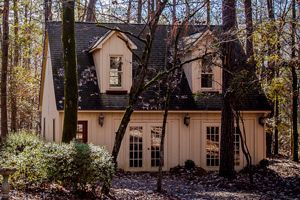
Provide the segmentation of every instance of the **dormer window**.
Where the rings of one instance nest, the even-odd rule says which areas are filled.
[[[201,88],[205,88],[210,89],[208,88],[213,88],[213,72],[212,67],[207,65],[203,65],[201,69]]]
[[[120,88],[122,87],[123,68],[122,65],[123,65],[122,61],[122,57],[120,56],[110,56],[110,69],[109,76],[110,74],[109,81],[109,86],[113,88],[117,87]]]

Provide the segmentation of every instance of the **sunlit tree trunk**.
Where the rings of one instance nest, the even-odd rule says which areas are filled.
[[[8,62],[8,58],[9,38],[9,0],[4,0],[3,9],[3,13],[2,24],[3,28],[2,41],[2,59],[1,80],[1,138],[5,140],[7,133],[8,135],[7,105],[7,78]]]
[[[62,28],[62,41],[63,47],[64,69],[65,74],[64,79],[64,114],[63,131],[62,142],[70,142],[76,136],[77,124],[78,87],[77,84],[77,74],[76,53],[75,38],[74,8],[75,4],[74,0],[63,0],[62,5],[63,9]]]
[[[223,32],[224,36],[223,38],[222,53],[223,75],[222,91],[223,93],[223,106],[221,116],[221,138],[220,159],[220,163],[219,172],[220,176],[223,176],[228,178],[232,178],[235,176],[234,165],[234,117],[231,105],[233,101],[234,95],[231,90],[229,90],[231,79],[232,81],[232,73],[235,65],[235,57],[234,53],[235,45],[234,41],[236,38],[234,37],[236,29],[236,4],[235,0],[223,0],[222,19],[223,17]]]

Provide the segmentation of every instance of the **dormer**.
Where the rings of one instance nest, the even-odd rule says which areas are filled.
[[[222,77],[221,60],[211,55],[207,55],[204,59],[200,59],[192,62],[184,66],[184,70],[190,87],[193,93],[204,92],[216,92],[221,93],[222,87],[221,85],[222,81]],[[215,52],[213,45],[215,39],[212,32],[208,29],[207,31],[199,33],[194,34],[183,39],[186,54],[185,55],[184,60],[189,60],[195,58],[200,57],[210,52]]]
[[[123,93],[128,93],[131,87],[132,83],[132,50],[137,49],[137,46],[124,34],[120,32],[116,31],[109,31],[99,39],[98,39],[89,52],[92,53],[97,75],[100,93],[108,93],[112,92]]]

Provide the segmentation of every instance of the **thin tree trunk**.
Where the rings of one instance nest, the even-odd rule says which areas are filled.
[[[137,13],[137,23],[139,23],[140,24],[142,20],[142,0],[138,0]]]
[[[86,21],[89,22],[95,22],[96,20],[95,11],[96,1],[98,0],[90,0],[88,4],[86,17]]]
[[[206,15],[207,19],[206,22],[208,26],[211,24],[211,7],[210,2],[211,4],[210,0],[207,0],[207,17]]]
[[[11,92],[10,90],[11,98],[11,130],[12,132],[16,132],[17,128],[17,112],[18,114],[16,95],[16,84],[15,69],[13,68],[18,67],[19,63],[19,27],[18,6],[18,1],[16,0],[13,1],[14,21],[14,58],[13,63],[11,67],[11,79],[10,77],[11,83]]]
[[[44,12],[45,16],[45,22],[52,21],[52,0],[46,0],[44,1],[45,5],[45,14]]]
[[[171,92],[169,86],[168,87],[166,94],[166,99],[165,103],[163,121],[162,128],[160,145],[159,158],[159,164],[157,184],[157,191],[160,192],[162,191],[162,176],[163,176],[162,172],[162,168],[164,164],[164,145],[166,132],[166,128],[168,115],[169,107]]]
[[[223,7],[222,11],[223,17],[223,27],[224,39],[222,47],[222,61],[224,70],[223,71],[223,79],[222,90],[224,95],[223,98],[223,104],[221,120],[221,138],[220,159],[220,163],[219,172],[220,176],[223,176],[229,178],[235,178],[234,163],[234,117],[233,112],[231,108],[231,103],[233,102],[234,94],[229,90],[232,77],[231,73],[235,68],[235,57],[234,53],[235,45],[234,40],[236,40],[234,31],[236,30],[236,10],[235,6],[236,4],[235,0],[223,0]]]
[[[176,24],[175,23],[177,20],[177,16],[176,11],[177,13],[176,8],[177,0],[173,0],[173,4],[172,7],[173,5],[172,14],[172,24]]]
[[[1,138],[5,140],[7,133],[8,135],[7,110],[7,78],[8,62],[8,58],[9,38],[9,26],[8,22],[9,18],[9,0],[4,0],[3,9],[3,18],[2,23],[3,27],[2,48],[2,59],[1,80]]]
[[[132,0],[129,0],[128,3],[127,16],[127,20],[126,20],[128,24],[130,22],[131,18],[131,12],[132,4]]]
[[[65,77],[64,78],[64,113],[63,132],[62,141],[67,143],[71,141],[76,136],[77,124],[78,95],[77,80],[77,71],[76,54],[75,35],[74,10],[75,4],[74,0],[63,0],[62,35],[63,50],[64,64]]]
[[[296,62],[292,62],[291,66],[292,76],[292,91],[293,89],[292,98],[292,135],[291,140],[292,138],[291,144],[292,150],[291,148],[292,153],[292,157],[293,161],[299,161],[298,148],[299,150],[298,143],[298,136],[299,138],[297,125],[298,118],[297,113],[298,115],[298,100],[299,96],[298,91],[298,80],[296,68]],[[292,44],[291,42],[292,48],[292,56],[291,54],[292,59],[296,59],[296,43],[295,39],[296,33],[296,4],[295,0],[292,0],[292,39],[291,37]]]
[[[251,0],[245,0],[244,4],[245,8],[246,27],[246,54],[248,58],[253,59],[254,52],[253,49],[253,30],[252,13],[252,4]]]
[[[279,95],[275,94],[276,95],[274,103],[274,122],[275,120],[274,129],[274,149],[273,147],[274,152],[273,152],[276,156],[279,152],[279,140],[278,142],[279,132],[278,128],[279,124],[279,107],[278,96]],[[267,0],[268,16],[271,22],[272,23],[276,22],[275,21],[274,8],[273,0]],[[275,77],[278,77],[279,73],[277,69],[275,69],[275,63],[272,61],[268,63],[269,67],[271,70],[271,79]],[[270,57],[274,52],[274,48],[277,48],[274,46],[269,45],[269,48],[268,53]],[[272,24],[272,27],[273,25],[272,32],[274,32],[275,34],[276,29],[275,24]]]

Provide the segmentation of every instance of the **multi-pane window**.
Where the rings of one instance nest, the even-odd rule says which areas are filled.
[[[142,167],[143,163],[143,127],[141,126],[131,126],[129,130],[129,167]]]
[[[122,57],[120,56],[111,56],[110,59],[110,76],[109,83],[110,87],[122,87],[122,77],[123,73],[122,64]]]
[[[212,88],[213,86],[213,72],[212,67],[207,65],[203,65],[201,69],[201,88]]]
[[[76,141],[79,142],[83,142],[83,133],[84,135],[83,131],[84,133],[83,128],[83,124],[79,124],[78,122],[77,126]]]
[[[236,127],[235,129],[234,138],[234,162],[236,166],[239,166],[240,164],[240,133],[239,135],[240,130]]]
[[[162,127],[160,126],[152,126],[151,129],[151,167],[158,167],[160,162],[160,149],[161,137]]]
[[[216,126],[217,127],[206,127],[206,162],[207,166],[219,166],[219,144],[220,132],[220,128]]]
[[[220,150],[219,152],[220,136],[220,128],[218,127],[206,127],[206,162],[207,166],[219,166],[219,156]],[[235,166],[239,166],[240,164],[240,135],[238,131],[240,131],[236,126],[234,136],[234,160]]]

